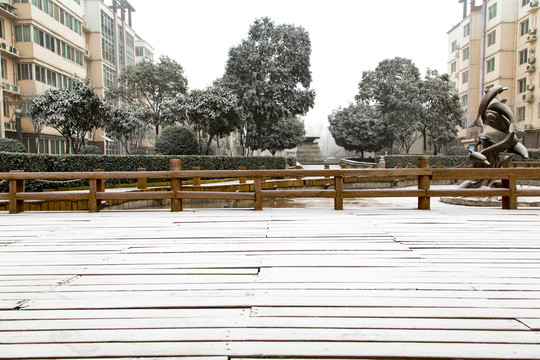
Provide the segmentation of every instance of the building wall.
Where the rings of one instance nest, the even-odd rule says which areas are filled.
[[[539,12],[537,2],[533,1],[523,5],[523,0],[489,0],[483,2],[483,7],[474,9],[452,29],[448,33],[449,49],[448,72],[461,74],[469,70],[469,83],[465,85],[455,77],[456,87],[461,97],[468,93],[467,114],[467,120],[469,124],[476,118],[478,105],[484,90],[496,85],[507,87],[506,91],[501,94],[516,116],[517,124],[525,130],[523,134],[518,134],[529,148],[539,148],[540,116],[539,108],[540,92],[540,78],[538,74],[538,63],[536,50],[538,17]],[[459,39],[461,29],[467,22],[471,22],[471,55],[469,61],[459,60],[457,69],[452,64],[456,56],[451,47],[453,42]],[[468,129],[464,126],[460,131],[460,141],[463,145],[476,144],[479,129]],[[487,125],[483,130],[488,133],[498,133]],[[485,21],[482,15],[485,10]]]
[[[108,52],[114,57],[104,58],[102,48],[102,29],[101,12],[106,13],[109,17],[114,18],[113,12],[103,0],[2,0],[13,2],[12,14],[0,8],[0,49],[3,71],[0,93],[5,109],[0,109],[0,137],[16,138],[14,110],[21,107],[24,113],[24,103],[47,90],[56,87],[69,87],[70,78],[90,79],[98,95],[103,96],[110,85],[114,83],[117,72],[115,64],[114,52]],[[46,127],[40,135],[41,140],[37,141],[31,119],[23,116],[21,123],[24,142],[33,153],[39,148],[47,153],[56,153],[64,138],[54,129]],[[125,65],[135,65],[135,45],[138,40],[153,50],[150,45],[138,37],[128,23],[130,16],[125,15],[125,42],[122,34],[123,24],[120,10],[117,17],[118,47],[126,51],[120,54],[120,69]],[[99,129],[91,134],[87,140],[105,148],[103,131]],[[6,43],[6,49],[2,50],[2,43]],[[16,47],[17,53],[10,47]]]

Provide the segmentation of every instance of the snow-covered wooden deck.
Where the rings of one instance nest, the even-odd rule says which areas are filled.
[[[476,359],[540,359],[540,210],[536,209],[504,210],[434,204],[431,211],[414,210],[414,198],[411,207],[369,207],[338,211],[327,209],[266,209],[261,212],[234,209],[169,211],[88,212],[0,214],[0,359],[152,358],[214,360],[270,358],[305,359],[443,358]]]

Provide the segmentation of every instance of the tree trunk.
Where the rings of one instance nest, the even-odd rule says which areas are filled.
[[[206,147],[205,155],[209,155],[209,151],[211,143],[213,137],[214,136],[210,135],[209,136]]]
[[[426,131],[422,131],[423,141],[423,154],[426,154],[427,148],[427,133]]]
[[[256,120],[257,136],[257,156],[261,156],[262,154],[262,121],[259,119]]]

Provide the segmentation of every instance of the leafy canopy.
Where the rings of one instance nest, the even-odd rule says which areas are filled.
[[[311,44],[308,32],[304,28],[286,24],[276,25],[270,18],[266,17],[256,20],[249,30],[248,38],[243,40],[239,45],[230,49],[224,77],[224,83],[235,92],[246,115],[246,119],[250,119],[255,125],[257,136],[257,148],[262,149],[262,131],[264,123],[274,123],[283,118],[305,114],[314,104],[315,92],[309,88],[312,81],[310,67]]]
[[[187,91],[188,83],[180,64],[166,56],[161,56],[158,63],[144,61],[133,66],[126,67],[120,76],[119,81],[121,86],[110,89],[106,96],[110,100],[116,100],[120,99],[131,105],[144,110],[140,113],[141,119],[154,126],[157,137],[160,128],[175,122],[181,115],[183,99]]]
[[[88,80],[82,81],[78,79],[74,79],[72,89],[60,89],[54,88],[46,91],[34,99],[30,107],[30,115],[34,118],[40,118],[44,120],[47,125],[56,129],[67,141],[71,146],[72,152],[78,153],[81,148],[85,146],[85,140],[90,131],[96,128],[102,127],[109,115],[107,106],[105,106],[97,94]]]

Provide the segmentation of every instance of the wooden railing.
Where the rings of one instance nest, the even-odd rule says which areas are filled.
[[[540,196],[540,189],[518,189],[517,184],[520,179],[540,179],[540,168],[477,169],[465,168],[446,169],[437,167],[430,168],[429,157],[420,156],[418,160],[418,168],[390,169],[335,169],[313,170],[298,169],[284,170],[181,170],[180,160],[170,160],[170,171],[147,171],[125,172],[106,172],[102,171],[65,173],[56,172],[44,173],[28,173],[17,171],[6,173],[0,173],[0,180],[9,180],[9,193],[0,193],[0,200],[9,200],[9,213],[19,213],[24,211],[24,202],[32,200],[88,200],[90,213],[100,211],[102,201],[113,200],[170,199],[172,212],[183,211],[182,199],[193,199],[253,200],[255,210],[262,210],[264,198],[334,198],[334,210],[343,210],[343,200],[349,198],[376,197],[418,197],[418,209],[430,210],[430,197],[495,196],[502,197],[502,209],[517,209],[517,196]],[[193,179],[193,183],[198,183],[201,178],[239,178],[241,183],[245,183],[247,178],[253,178],[253,191],[243,192],[189,191],[181,184],[184,179]],[[325,177],[334,189],[298,190],[265,190],[262,185],[265,178],[304,178],[307,177]],[[24,192],[24,180],[60,180],[85,179],[89,180],[89,191],[65,192]],[[146,179],[170,179],[170,191],[118,192],[106,192],[105,187],[105,179],[136,179],[140,187],[145,187]],[[355,177],[372,181],[409,178],[417,178],[418,189],[344,189],[344,181],[345,177]],[[451,189],[430,189],[431,180],[475,180],[478,179],[502,179],[502,188],[460,189],[456,187]]]

